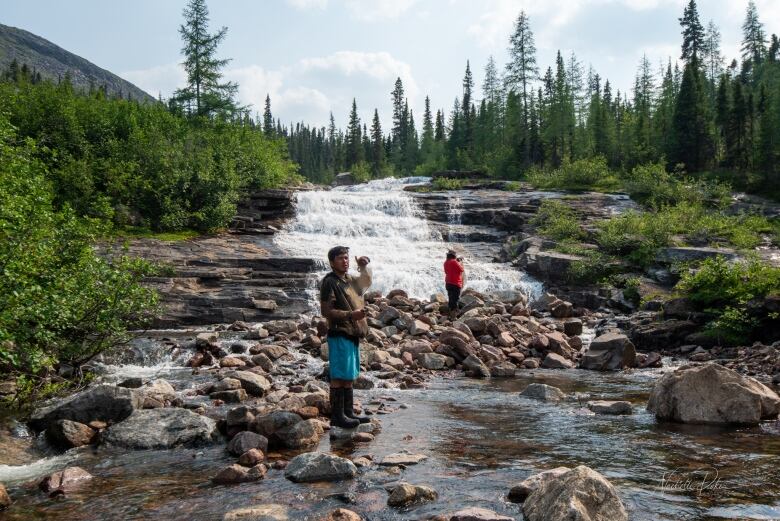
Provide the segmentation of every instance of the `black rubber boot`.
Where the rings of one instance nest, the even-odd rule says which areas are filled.
[[[363,416],[359,416],[354,413],[354,393],[353,388],[343,388],[344,394],[344,412],[345,416],[349,418],[358,420],[362,424],[371,422],[369,417]]]
[[[344,403],[345,389],[341,388],[331,388],[330,391],[331,417],[331,426],[334,426],[347,429],[355,429],[360,423],[358,420],[346,417],[344,414]]]

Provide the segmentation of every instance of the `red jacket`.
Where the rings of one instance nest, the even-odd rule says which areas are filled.
[[[444,262],[445,280],[445,284],[452,284],[462,288],[463,286],[463,278],[464,268],[462,264],[455,259],[449,259]]]

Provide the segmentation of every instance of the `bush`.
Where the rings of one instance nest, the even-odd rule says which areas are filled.
[[[580,159],[570,163],[568,159],[558,168],[549,172],[536,168],[529,169],[527,176],[529,182],[536,188],[580,190],[612,190],[619,187],[619,180],[609,169],[606,159],[602,156],[597,156],[593,158]]]
[[[749,309],[749,302],[780,292],[780,269],[767,265],[756,259],[751,259],[745,262],[730,263],[721,257],[704,260],[697,269],[684,273],[676,288],[685,295],[700,309],[714,314],[717,318],[709,324],[709,330],[731,342],[744,341],[749,334],[759,326],[762,321],[771,319],[772,317],[752,313]]]
[[[586,235],[579,223],[576,212],[570,207],[561,201],[552,199],[544,199],[541,204],[538,211],[532,219],[531,224],[537,227],[540,234],[556,241],[575,241],[584,239]]]
[[[464,184],[463,180],[457,179],[451,179],[443,177],[436,177],[431,183],[434,190],[444,191],[449,190],[458,190],[462,188]]]
[[[108,233],[99,220],[79,218],[67,205],[60,211],[54,210],[52,189],[46,179],[43,163],[36,159],[39,150],[30,139],[19,146],[13,128],[0,113],[0,270],[4,274],[0,279],[0,370],[5,373],[35,375],[44,374],[61,362],[79,366],[110,346],[127,340],[127,328],[142,325],[156,312],[157,295],[139,284],[141,278],[154,272],[149,263],[119,255],[99,257],[93,246],[95,238]]]

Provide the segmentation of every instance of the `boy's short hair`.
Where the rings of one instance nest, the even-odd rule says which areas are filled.
[[[337,256],[344,254],[349,252],[349,248],[344,246],[335,246],[329,250],[327,255],[330,262],[333,262]]]

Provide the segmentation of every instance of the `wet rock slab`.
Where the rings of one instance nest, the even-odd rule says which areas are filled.
[[[218,437],[217,426],[214,420],[185,409],[172,408],[166,409],[138,410],[126,420],[110,427],[103,433],[102,440],[104,445],[134,449],[166,449],[178,446],[185,446],[189,447],[206,445],[215,441]]]

